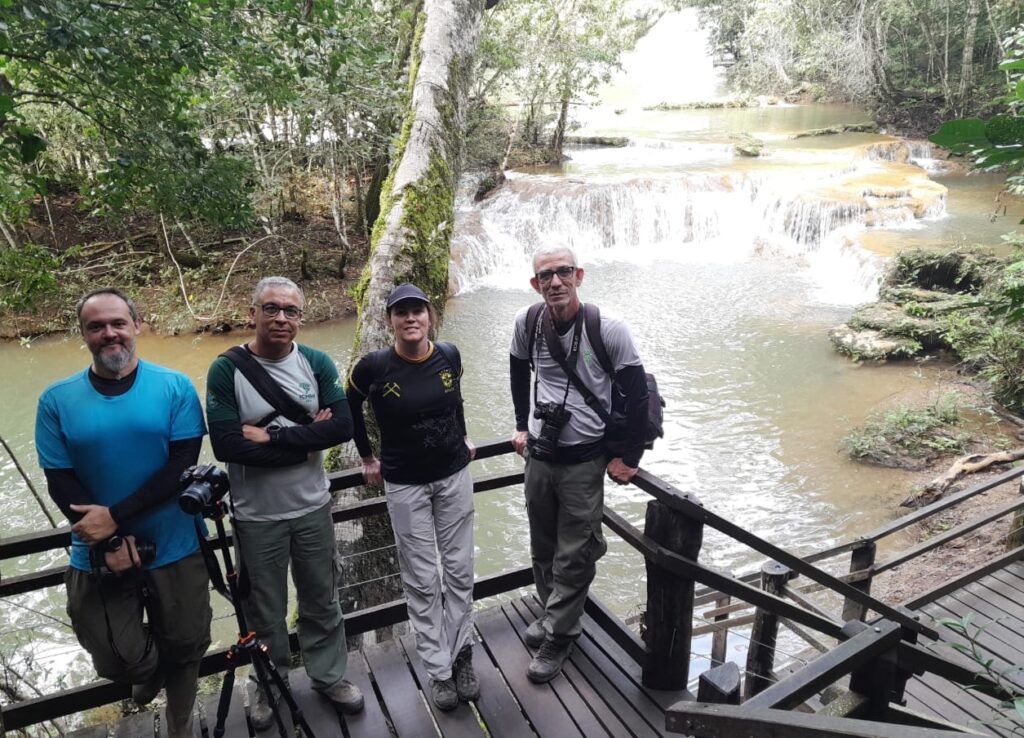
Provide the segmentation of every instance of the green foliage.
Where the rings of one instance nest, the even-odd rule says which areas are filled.
[[[888,466],[913,468],[921,461],[943,454],[961,452],[969,439],[967,435],[955,429],[961,419],[959,397],[954,393],[949,393],[920,408],[899,407],[871,416],[863,426],[853,429],[841,442],[841,449],[853,459]]]
[[[255,209],[266,218],[282,217],[288,210],[294,173],[324,167],[335,177],[379,158],[390,137],[399,84],[393,62],[395,16],[392,3],[363,0],[312,3],[301,0],[126,0],[116,3],[82,3],[69,0],[27,0],[18,4],[0,3],[0,183],[0,211],[18,221],[28,214],[24,204],[40,188],[41,176],[82,187],[96,213],[125,216],[139,209],[222,227],[235,227],[251,222]]]
[[[45,247],[33,244],[29,244],[17,249],[0,249],[0,310],[32,310],[40,298],[58,291],[57,271],[66,257],[56,257]]]
[[[1006,112],[992,116],[987,121],[976,118],[946,121],[936,133],[929,137],[931,141],[947,148],[955,153],[970,156],[976,165],[986,169],[1006,167],[1008,171],[1008,189],[1017,194],[1024,194],[1024,24],[1015,28],[1005,41],[1008,56],[998,67],[1005,73],[1005,94],[996,99],[995,103],[1005,108]]]

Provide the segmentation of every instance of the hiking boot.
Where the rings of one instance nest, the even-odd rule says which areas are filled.
[[[158,666],[153,675],[146,681],[140,684],[133,684],[131,688],[132,699],[138,706],[144,706],[153,701],[163,687],[165,682],[165,675],[163,669]]]
[[[443,680],[430,680],[431,699],[438,709],[447,712],[453,710],[459,703],[459,695],[454,680],[451,678]]]
[[[357,686],[346,680],[340,680],[326,690],[317,690],[329,699],[346,714],[354,714],[360,712],[364,706],[364,698],[361,691]]]
[[[572,640],[557,641],[549,636],[542,643],[537,654],[530,663],[526,674],[531,681],[539,684],[548,682],[555,678],[561,671],[564,663],[572,651]]]
[[[255,702],[250,708],[250,720],[254,729],[258,731],[263,731],[275,724],[274,714],[267,695],[261,684],[257,681]],[[277,686],[271,683],[269,687],[279,711],[286,709]],[[287,686],[288,682],[287,669],[277,668]]]
[[[460,650],[453,664],[453,677],[459,699],[465,703],[480,698],[480,683],[474,669],[472,657],[472,646],[467,644]]]
[[[526,630],[524,634],[524,640],[528,647],[535,649],[540,647],[547,635],[544,625],[544,618],[541,617],[531,623]]]

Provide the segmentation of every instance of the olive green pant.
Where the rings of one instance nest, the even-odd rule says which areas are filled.
[[[208,575],[202,555],[197,552],[177,562],[141,573],[133,570],[123,576],[98,576],[69,567],[65,576],[68,597],[67,608],[76,637],[91,656],[98,676],[117,682],[141,684],[153,679],[158,669],[163,670],[167,700],[166,714],[169,738],[190,738],[199,664],[209,645],[211,616]],[[153,622],[144,625],[139,589],[139,576],[145,578],[156,597],[149,611]]]
[[[287,668],[290,660],[287,626],[287,573],[290,564],[297,597],[298,615],[296,627],[303,663],[315,689],[325,691],[344,678],[347,665],[347,649],[344,622],[339,599],[340,572],[333,523],[328,505],[294,519],[271,521],[232,521],[240,556],[250,590],[243,602],[248,625],[265,644],[275,665]]]
[[[544,626],[548,635],[558,640],[577,637],[581,631],[581,621],[588,592],[596,573],[596,563],[608,548],[602,532],[604,477],[606,463],[603,456],[576,464],[559,464],[533,459],[527,452],[525,470],[525,494],[529,521],[533,572],[538,596],[545,608]]]

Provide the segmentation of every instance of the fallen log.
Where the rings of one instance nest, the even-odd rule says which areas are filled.
[[[932,480],[914,492],[900,503],[901,506],[916,508],[929,504],[941,498],[957,480],[966,475],[978,472],[997,464],[1007,464],[1024,459],[1024,448],[1015,449],[984,454],[970,454],[957,459],[946,472]]]

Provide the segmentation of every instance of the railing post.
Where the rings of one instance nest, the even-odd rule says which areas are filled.
[[[710,661],[713,668],[722,665],[725,661],[729,629],[727,627],[715,631],[712,635],[711,657]],[[724,595],[715,601],[715,605],[716,609],[724,608],[731,604],[731,596]],[[730,617],[729,612],[714,616],[714,623],[726,621]]]
[[[863,539],[860,546],[852,550],[851,554],[850,573],[866,570],[869,572],[867,578],[856,582],[850,582],[850,586],[866,594],[870,592],[873,575],[871,570],[875,563],[876,551],[875,541]],[[864,620],[868,608],[848,598],[843,601],[842,620],[846,622],[853,620]]]
[[[1024,507],[1015,511],[1011,519],[1010,529],[1007,538],[1007,551],[1024,545]],[[1024,477],[1019,481],[1018,493],[1024,495]]]
[[[741,679],[738,666],[731,661],[703,672],[699,677],[697,698],[699,702],[736,705],[740,704]]]
[[[646,564],[647,578],[647,607],[645,617],[645,641],[648,653],[647,662],[643,668],[642,681],[645,686],[656,689],[673,690],[685,689],[688,681],[694,600],[694,580],[681,577],[660,567],[648,560]],[[650,501],[646,509],[645,534],[664,548],[696,562],[702,544],[703,524],[657,501]]]
[[[776,643],[779,626],[779,615],[758,607],[755,612],[746,664],[746,676],[744,684],[744,699],[748,699],[762,691],[772,684]],[[794,575],[791,569],[775,561],[768,561],[762,566],[761,586],[764,591],[779,597],[783,596],[786,584]]]

